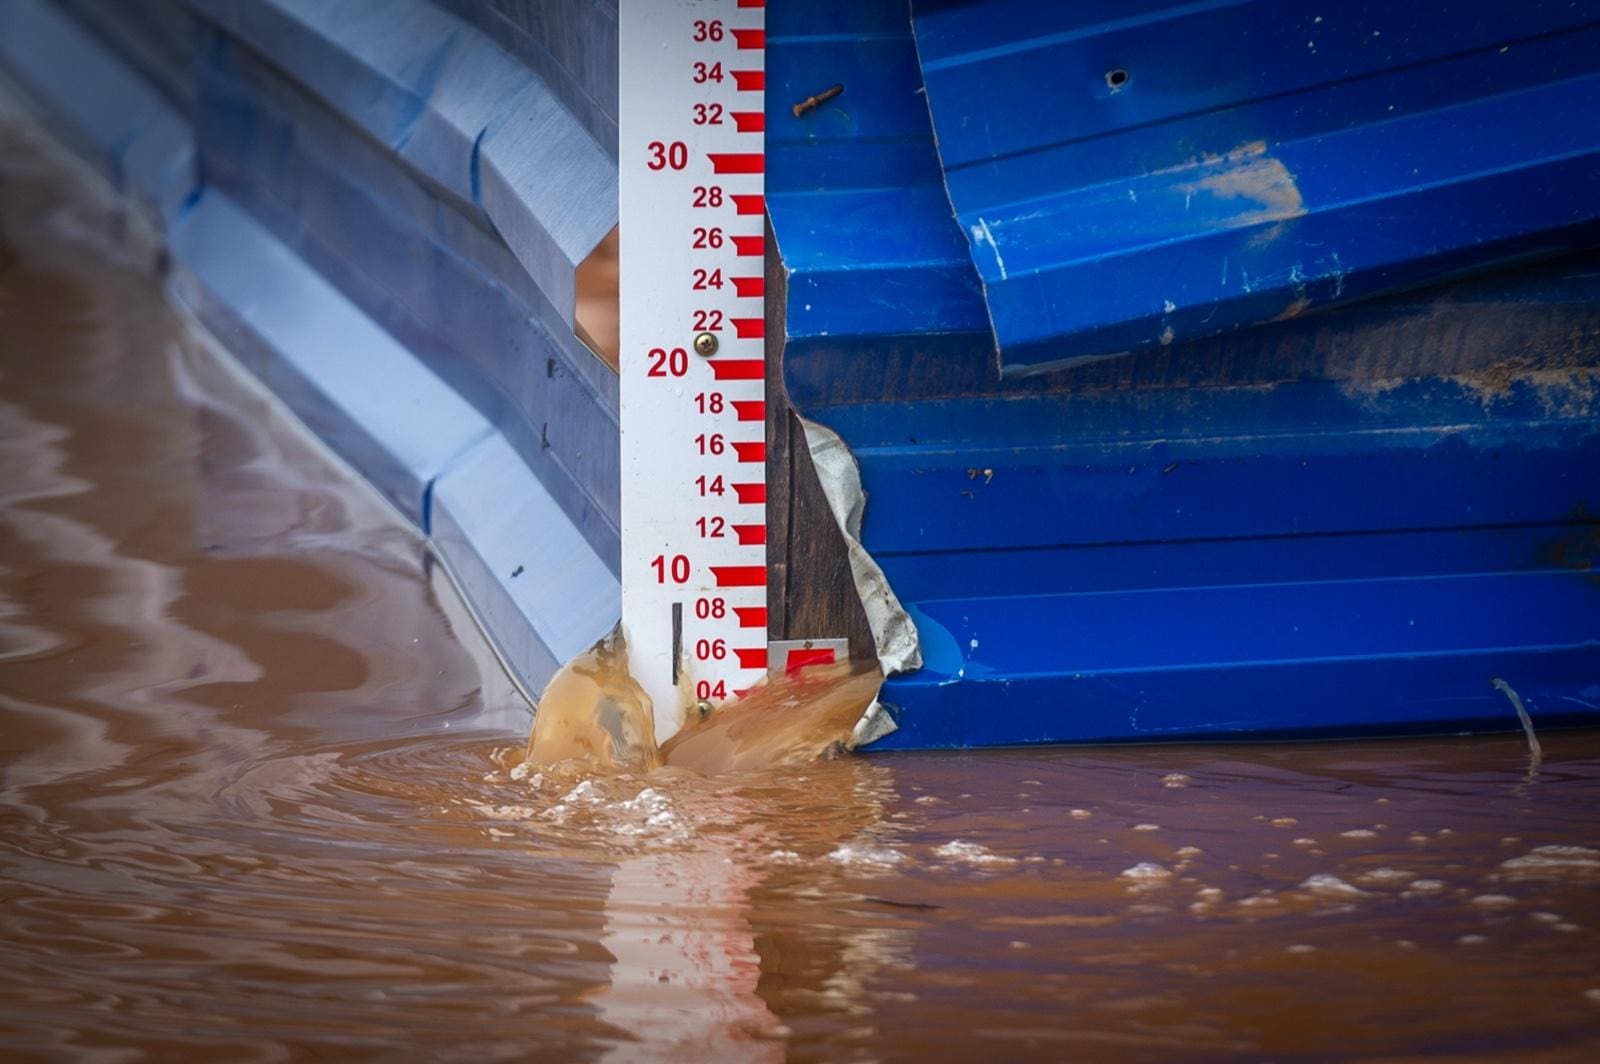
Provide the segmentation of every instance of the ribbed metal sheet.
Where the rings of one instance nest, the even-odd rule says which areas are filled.
[[[1462,270],[1595,243],[1600,200],[1600,2],[1560,0],[1320,4],[1246,0],[1201,3],[1039,4],[1018,0],[913,0],[915,35],[948,192],[982,281],[1004,373],[1015,374],[1213,334],[1424,282]]]

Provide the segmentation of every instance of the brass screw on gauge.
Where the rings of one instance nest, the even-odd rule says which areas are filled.
[[[701,700],[696,703],[696,710],[700,718],[704,719],[710,715],[713,711],[713,706],[709,701]]]
[[[719,345],[717,337],[712,332],[702,332],[696,336],[693,342],[694,349],[700,356],[709,357],[717,352]]]

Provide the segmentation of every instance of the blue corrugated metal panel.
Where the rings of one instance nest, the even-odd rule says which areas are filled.
[[[314,270],[225,196],[209,190],[172,230],[171,247],[182,269],[177,286],[178,293],[261,379],[413,521],[425,528],[428,490],[436,477],[492,429],[489,422]]]
[[[1515,727],[1515,716],[1488,680],[1499,675],[1530,697],[1537,719],[1600,722],[1600,523],[1600,389],[1594,316],[1547,303],[1545,312],[1573,323],[1565,367],[1519,373],[1501,362],[1445,379],[1312,381],[1263,389],[1159,389],[997,400],[945,400],[894,411],[877,404],[831,408],[825,417],[854,447],[868,499],[862,538],[914,615],[923,641],[924,669],[890,681],[883,695],[902,726],[885,748],[1207,736]],[[1594,276],[1579,281],[1600,305]]]
[[[1009,0],[916,0],[917,41],[949,193],[983,282],[1003,368],[1010,374],[1197,337],[1445,276],[1463,268],[1592,245],[1600,236],[1600,136],[1591,119],[1600,104],[1600,4],[1556,2],[1393,5],[1289,5],[1261,0],[1123,5],[1112,18],[1078,5],[1038,5]]]
[[[195,155],[188,125],[176,107],[116,59],[115,53],[77,27],[75,21],[44,0],[0,0],[0,61],[30,90],[42,96],[50,108],[70,123],[70,136],[98,163],[114,187],[149,210],[157,220],[166,223],[175,218],[196,188]]]
[[[603,556],[615,563],[618,551],[616,377],[558,322],[552,329],[550,305],[492,233],[412,180],[378,144],[351,135],[341,117],[311,103],[292,84],[228,39],[215,39],[205,50],[200,72],[199,139],[208,176],[335,282],[488,416],[511,440]]]
[[[525,691],[540,692],[558,667],[601,639],[619,622],[621,597],[617,577],[567,518],[563,510],[501,434],[492,434],[476,443],[435,481],[430,500],[430,537]]]
[[[306,0],[185,0],[205,16],[285,71],[301,88],[326,100],[338,113],[427,176],[466,209],[482,209],[570,332],[574,324],[574,270],[616,224],[615,162],[562,107],[547,85],[482,35],[425,0],[347,0],[333,5]]]
[[[540,76],[559,96],[565,106],[610,156],[616,157],[619,80],[615,70],[618,42],[616,0],[541,0],[532,4],[522,0],[434,0],[474,26]]]
[[[1550,254],[1590,238],[1568,225],[1594,205],[1582,109],[1594,61],[1567,12],[1536,5],[1505,20],[1484,4],[1420,48],[1403,31],[1429,16],[1399,10],[1331,31],[1311,64],[1262,44],[1309,10],[1288,5],[1128,3],[1107,23],[1104,6],[915,1],[920,68],[881,62],[875,81],[854,72],[865,43],[901,33],[887,4],[865,15],[840,2],[774,12],[768,66],[787,78],[769,99],[773,223],[789,281],[784,379],[796,408],[839,433],[858,459],[867,500],[861,539],[920,626],[925,667],[890,681],[882,695],[901,725],[880,747],[1516,727],[1516,715],[1490,678],[1510,681],[1542,722],[1600,719],[1600,588],[1589,573],[1600,553],[1599,286],[1584,260],[1557,262],[1302,316],[1299,311],[1508,254]],[[994,194],[1023,265],[977,256],[988,305],[958,279],[945,241],[971,238],[929,208],[924,133],[913,108],[872,124],[926,76],[951,200]],[[998,360],[987,316],[995,307],[1040,327],[1036,345]],[[1071,256],[1078,298],[1065,305],[1037,265]],[[797,121],[786,106],[838,81],[845,94]],[[1513,40],[1485,87],[1481,43]],[[1125,349],[1129,357],[1061,365],[1078,355]],[[926,331],[915,329],[918,289],[927,296]],[[1120,68],[1130,77],[1113,93],[1105,74]],[[903,258],[919,265],[877,286]],[[1224,326],[1287,318],[1222,334]]]
[[[195,33],[193,16],[180,0],[120,0],[112,4],[101,0],[53,0],[57,6],[93,31],[96,36],[129,64],[141,79],[154,86],[184,115],[192,114],[194,101],[193,81],[188,75],[192,65]]]
[[[918,622],[924,669],[890,681],[882,696],[902,725],[884,748],[1263,734],[1392,732],[1516,726],[1516,718],[1489,680],[1503,677],[1529,698],[1536,720],[1600,723],[1600,528],[1600,413],[1596,371],[1589,367],[1498,382],[1491,376],[1367,386],[1330,382],[1195,395],[1173,390],[1086,399],[929,404],[913,419],[894,418],[875,405],[832,409],[829,422],[854,443],[869,501],[862,538]]]
[[[788,282],[786,370],[797,397],[816,398],[808,378],[840,379],[840,362],[861,364],[861,346],[914,336],[917,346],[932,347],[924,338],[952,334],[981,341],[962,344],[951,357],[988,362],[981,340],[988,328],[980,288],[945,196],[920,81],[908,10],[901,5],[775,5],[767,15],[767,202]],[[844,93],[809,113],[795,117],[790,105],[836,85],[844,85]]]
[[[889,681],[879,696],[901,727],[873,748],[974,747],[1052,742],[1343,736],[1518,730],[1518,717],[1493,680],[1502,679],[1521,695],[1536,726],[1600,724],[1600,633],[1592,621],[1600,612],[1600,590],[1583,575],[1472,578],[1457,585],[1421,581],[1211,590],[1204,594],[1156,594],[1142,599],[1077,597],[1026,604],[1039,625],[1028,657],[985,658],[987,641],[972,633],[994,624],[995,614],[950,601],[918,616],[926,666],[921,672]],[[1106,634],[1133,625],[1149,649],[1170,641],[1187,648],[1212,631],[1238,633],[1208,657],[1177,661],[1170,653],[1120,659],[1099,654]],[[1364,630],[1376,637],[1361,643],[1342,637]]]

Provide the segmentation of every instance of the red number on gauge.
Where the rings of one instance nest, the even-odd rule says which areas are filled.
[[[657,582],[663,584],[667,583],[670,577],[671,582],[679,584],[687,583],[690,576],[690,563],[687,557],[683,555],[675,555],[670,560],[659,554],[650,564],[655,569]]]
[[[647,163],[648,168],[653,171],[659,171],[667,169],[682,170],[686,168],[688,159],[687,145],[680,141],[667,142],[653,141],[646,146],[649,156]]]
[[[649,377],[681,377],[686,374],[688,366],[687,351],[683,348],[674,348],[669,351],[662,348],[652,348],[648,355],[650,363],[647,373]]]

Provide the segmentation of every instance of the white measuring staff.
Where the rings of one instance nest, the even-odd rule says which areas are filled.
[[[632,671],[653,701],[658,741],[674,733],[697,702],[728,702],[764,677],[767,663],[763,243],[764,13],[759,0],[622,0],[619,6],[620,359],[622,612]]]

